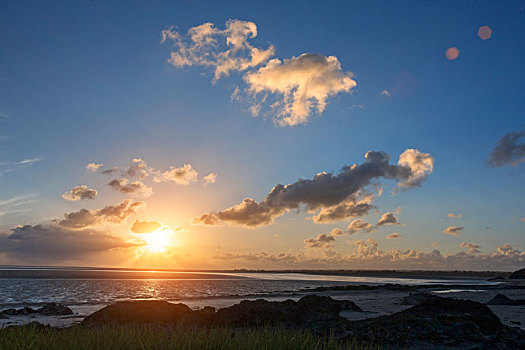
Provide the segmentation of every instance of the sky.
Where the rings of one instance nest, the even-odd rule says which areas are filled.
[[[93,1],[3,1],[0,5],[0,264],[99,266],[196,269],[381,269],[514,270],[525,265],[525,36],[525,1],[403,1],[313,1],[219,2],[133,1],[125,2]]]

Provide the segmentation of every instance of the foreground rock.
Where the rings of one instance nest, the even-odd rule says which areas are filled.
[[[348,337],[354,337],[366,342],[377,342],[389,348],[445,348],[468,349],[516,349],[525,347],[525,333],[520,330],[503,325],[499,319],[487,306],[480,303],[468,300],[458,300],[450,298],[444,298],[436,296],[404,311],[390,315],[367,320],[350,322]]]
[[[90,326],[110,324],[178,324],[230,326],[239,327],[254,327],[262,325],[272,325],[311,330],[314,334],[327,335],[333,334],[336,339],[362,342],[370,344],[378,344],[388,348],[445,348],[468,349],[514,349],[525,348],[525,333],[521,330],[503,325],[495,314],[485,305],[474,301],[415,294],[411,296],[411,302],[421,301],[418,305],[391,315],[357,321],[350,321],[341,317],[342,306],[356,305],[348,301],[344,304],[329,297],[312,295],[306,296],[297,301],[270,302],[265,300],[243,301],[233,306],[219,310],[209,307],[195,311],[183,304],[174,304],[162,301],[120,302],[106,307],[85,318],[81,325]]]
[[[497,294],[494,298],[487,302],[487,305],[501,305],[514,306],[525,305],[525,300],[521,299],[519,300],[515,300],[511,299],[506,296],[501,294]]]
[[[14,316],[27,315],[38,314],[48,316],[57,316],[74,315],[73,311],[69,308],[65,306],[59,304],[53,303],[46,303],[41,308],[35,309],[29,307],[25,307],[21,309],[13,309],[15,308],[6,309],[0,312],[0,316]]]
[[[509,276],[509,279],[525,279],[525,268],[523,269],[521,269],[514,272]]]
[[[333,328],[343,329],[347,321],[339,315],[343,308],[361,309],[351,301],[337,301],[325,296],[308,295],[298,301],[288,300],[281,302],[271,302],[261,299],[252,301],[244,300],[238,304],[216,311],[211,306],[203,309],[194,311],[184,304],[174,304],[162,301],[138,301],[120,302],[106,307],[85,318],[82,322],[83,325],[154,323],[170,324],[175,323],[207,325],[213,324],[218,325],[245,326],[270,325],[279,325],[296,328],[308,328],[318,333],[327,333]]]

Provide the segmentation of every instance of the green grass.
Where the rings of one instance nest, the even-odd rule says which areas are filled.
[[[321,350],[336,349],[373,349],[378,347],[363,346],[355,342],[343,344],[330,337],[323,338],[314,335],[307,331],[302,331],[271,327],[252,328],[246,329],[220,328],[202,328],[183,326],[169,328],[161,326],[113,326],[90,328],[77,326],[65,329],[42,329],[31,326],[5,329],[0,331],[0,349],[12,350],[25,349],[48,349],[52,350],[69,349],[176,349],[284,349],[317,349]]]

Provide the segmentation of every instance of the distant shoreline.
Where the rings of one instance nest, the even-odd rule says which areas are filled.
[[[281,270],[261,270],[239,269],[220,270],[208,269],[199,270],[195,269],[154,269],[132,268],[90,267],[46,266],[29,266],[1,265],[0,270],[0,278],[97,278],[104,279],[108,278],[123,279],[146,279],[150,278],[159,279],[238,279],[249,278],[246,274],[299,274],[325,276],[383,277],[422,279],[461,279],[470,278],[475,279],[500,277],[507,278],[512,273],[505,271],[456,271],[412,270],[300,270],[293,269]]]

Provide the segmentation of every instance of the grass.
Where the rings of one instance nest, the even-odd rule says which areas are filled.
[[[318,337],[309,332],[282,328],[266,327],[242,329],[224,328],[203,328],[183,326],[168,327],[149,325],[151,326],[111,326],[91,328],[77,326],[64,329],[44,329],[32,326],[7,328],[0,331],[0,349],[18,350],[25,349],[47,349],[51,350],[72,349],[124,349],[128,350],[141,349],[197,349],[201,350],[210,349],[312,349],[326,350],[337,349],[373,349],[377,347],[366,346],[353,342],[344,344],[331,337]]]

